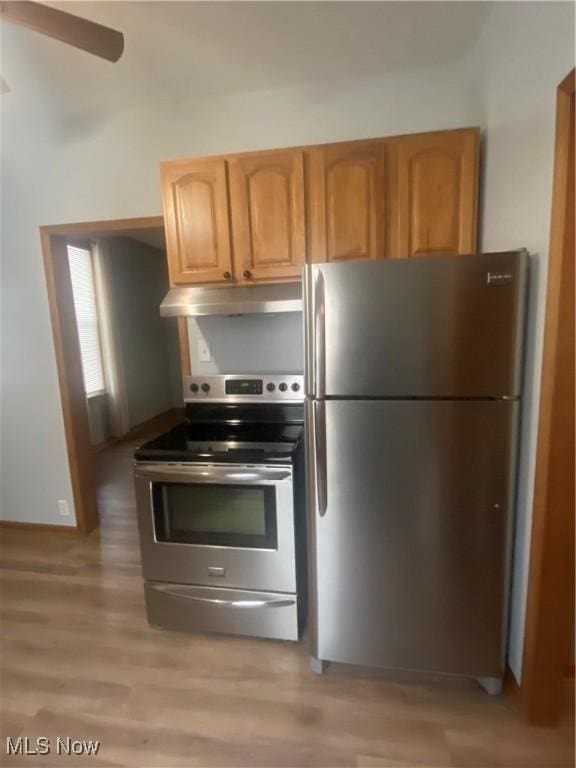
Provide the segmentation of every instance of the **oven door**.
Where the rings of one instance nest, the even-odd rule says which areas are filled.
[[[146,580],[292,593],[296,593],[295,562],[295,547],[292,467],[152,463],[140,462],[135,465],[136,489],[143,569]]]

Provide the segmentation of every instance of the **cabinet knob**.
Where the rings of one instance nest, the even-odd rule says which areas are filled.
[[[223,276],[226,280],[230,280],[232,276],[230,272],[229,271],[225,271],[223,274]]]
[[[249,279],[252,277],[252,274],[250,270],[244,270],[243,274],[244,278]]]

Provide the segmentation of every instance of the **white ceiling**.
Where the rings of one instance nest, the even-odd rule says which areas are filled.
[[[125,52],[118,64],[109,63],[28,30],[6,25],[2,32],[2,73],[14,92],[25,98],[43,98],[53,106],[124,106],[145,97],[158,104],[235,92],[379,76],[394,70],[433,65],[463,57],[477,38],[492,3],[484,2],[59,2],[52,5],[121,30],[125,36]]]

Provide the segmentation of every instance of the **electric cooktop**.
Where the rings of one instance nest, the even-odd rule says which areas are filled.
[[[227,376],[209,377],[209,383],[192,377],[185,378],[185,422],[139,447],[134,454],[137,461],[176,462],[290,463],[303,440],[304,412],[301,391],[301,376],[286,376],[286,386],[279,389],[285,380],[274,377],[274,390],[265,377],[232,377],[233,384],[227,383]],[[238,394],[245,391],[246,395]]]

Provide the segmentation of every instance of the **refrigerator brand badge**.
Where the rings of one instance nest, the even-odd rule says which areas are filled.
[[[513,274],[509,272],[487,272],[487,286],[494,286],[507,285],[513,282]]]

